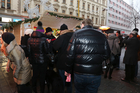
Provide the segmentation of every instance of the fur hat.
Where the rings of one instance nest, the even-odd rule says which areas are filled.
[[[60,30],[67,30],[68,28],[66,24],[62,24],[60,28]]]
[[[40,20],[38,23],[38,28],[37,26],[36,31],[42,32],[43,34],[44,30],[42,26],[42,22]]]
[[[137,31],[138,33],[139,29],[138,28],[134,28],[133,31]]]
[[[139,33],[137,31],[133,31],[129,34],[137,35]]]
[[[10,44],[10,42],[14,40],[15,38],[15,37],[12,33],[6,32],[2,34],[2,38],[5,43]]]
[[[51,32],[52,32],[52,29],[49,27],[46,28],[46,33]]]
[[[27,29],[25,32],[26,35],[32,34],[33,30],[34,29]]]

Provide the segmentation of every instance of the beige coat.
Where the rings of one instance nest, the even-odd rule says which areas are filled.
[[[25,56],[25,54],[23,50],[16,42],[16,40],[11,41],[10,43],[6,48],[8,54],[7,58],[8,57],[10,61],[14,62],[15,66],[13,70],[14,81],[18,84],[21,85],[19,84],[24,84],[28,83],[31,79],[32,75],[31,77],[31,69],[30,64],[28,60]]]

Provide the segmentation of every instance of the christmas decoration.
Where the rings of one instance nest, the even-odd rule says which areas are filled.
[[[58,18],[69,18],[78,20],[82,20],[84,19],[80,18],[69,16],[62,16],[55,13],[49,12],[48,11],[49,15],[54,16],[56,16]]]
[[[33,14],[35,14],[38,18],[40,16],[39,11],[38,5],[33,8],[29,9],[28,5],[30,4],[30,0],[25,0],[24,3],[24,8],[26,9],[29,16],[29,18],[33,18]]]
[[[46,5],[47,2],[49,2],[49,0],[41,0],[41,4],[44,8],[46,10],[54,11],[54,8],[52,4],[51,4],[47,6]]]

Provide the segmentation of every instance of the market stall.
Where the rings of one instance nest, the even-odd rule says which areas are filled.
[[[15,35],[17,33],[18,34],[18,38],[16,38],[18,43],[20,44],[20,37],[24,35],[24,33],[26,30],[26,29],[30,28],[35,30],[37,26],[38,21],[41,21],[43,23],[43,27],[44,29],[48,27],[52,27],[51,28],[56,30],[59,29],[62,24],[66,24],[67,25],[69,30],[73,30],[77,25],[80,25],[80,23],[83,19],[78,17],[65,14],[56,12],[48,11],[48,10],[46,11],[42,14],[38,20],[34,21],[30,22],[32,23],[28,22],[29,23],[22,22],[22,24],[17,27],[15,27],[13,28],[14,32]]]

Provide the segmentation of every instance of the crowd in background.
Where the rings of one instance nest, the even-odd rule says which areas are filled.
[[[77,26],[75,32],[73,30],[69,30],[67,24],[62,24],[60,27],[60,34],[58,38],[55,38],[52,33],[52,28],[48,27],[44,30],[42,22],[38,21],[38,26],[34,32],[32,29],[27,29],[24,36],[21,37],[21,45],[19,46],[16,42],[15,37],[12,33],[6,32],[2,34],[1,43],[2,43],[1,50],[9,60],[8,59],[7,70],[8,70],[10,66],[10,62],[13,62],[13,78],[17,85],[18,93],[38,93],[37,87],[39,79],[40,93],[44,93],[45,89],[45,84],[47,76],[48,71],[54,71],[54,68],[56,68],[55,71],[61,78],[63,83],[62,86],[63,86],[62,91],[64,92],[56,91],[52,93],[65,93],[65,88],[66,86],[67,93],[72,93],[73,89],[72,88],[72,82],[74,77],[74,84],[76,93],[86,93],[90,92],[93,93],[97,93],[100,85],[101,80],[101,76],[104,72],[104,78],[112,79],[112,75],[114,68],[119,71],[120,67],[120,61],[121,49],[125,46],[125,53],[123,61],[125,65],[125,78],[121,78],[122,81],[129,82],[134,82],[136,76],[138,72],[138,68],[140,41],[137,28],[133,29],[129,36],[123,37],[119,30],[115,33],[104,33],[97,29],[94,30],[92,20],[88,19],[85,19],[80,26]],[[107,68],[103,73],[102,65],[103,61]],[[113,63],[110,58],[111,54],[115,56],[115,60]],[[57,84],[56,80],[54,83]],[[52,79],[53,77],[55,75],[52,75]],[[33,74],[32,72],[33,69]],[[109,71],[109,76],[108,74]],[[59,86],[54,86],[57,87]]]

